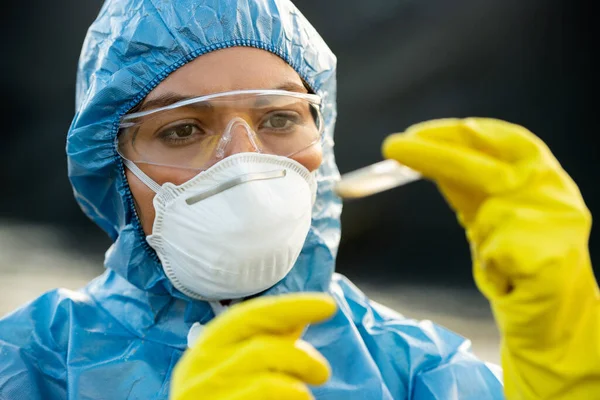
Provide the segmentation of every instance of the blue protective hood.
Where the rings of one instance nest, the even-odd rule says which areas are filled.
[[[339,219],[341,203],[332,192],[332,183],[338,175],[332,148],[335,117],[335,57],[315,30],[289,1],[228,1],[218,0],[201,1],[181,0],[169,2],[154,0],[127,0],[123,1],[107,1],[89,30],[81,54],[77,80],[76,114],[68,135],[67,144],[69,175],[77,201],[88,216],[110,235],[114,243],[107,255],[104,265],[140,289],[158,294],[168,292],[180,298],[186,298],[173,287],[165,275],[155,253],[147,244],[133,206],[132,198],[115,145],[118,124],[121,116],[142,100],[154,88],[171,73],[194,58],[215,50],[235,46],[250,46],[266,50],[277,55],[293,67],[315,92],[323,98],[323,111],[325,130],[324,163],[318,172],[318,196],[313,212],[313,223],[301,255],[292,272],[270,292],[312,290],[325,291],[331,279],[340,234]]]

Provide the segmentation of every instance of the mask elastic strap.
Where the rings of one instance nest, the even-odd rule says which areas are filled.
[[[147,175],[133,162],[127,159],[123,158],[124,165],[141,181],[152,190],[157,193],[161,190],[161,186],[154,181]]]

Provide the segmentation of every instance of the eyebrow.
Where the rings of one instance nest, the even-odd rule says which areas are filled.
[[[140,112],[152,109],[164,107],[175,103],[201,96],[195,95],[183,95],[173,92],[167,92],[143,102],[139,108],[135,109],[135,112]],[[269,90],[282,90],[301,93],[308,93],[307,89],[305,86],[289,81]]]

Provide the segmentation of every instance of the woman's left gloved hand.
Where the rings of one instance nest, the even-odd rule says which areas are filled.
[[[300,337],[308,324],[321,322],[335,314],[337,307],[333,298],[327,294],[306,292],[253,298],[229,308],[206,325],[196,343],[186,351],[175,367],[171,381],[170,400],[210,400],[275,399],[304,400],[314,399],[308,385],[321,385],[328,380],[330,373],[328,361],[312,346]]]
[[[578,188],[541,140],[523,127],[499,120],[477,118],[432,120],[412,126],[403,133],[390,135],[383,144],[384,155],[418,171],[435,182],[465,228],[472,252],[474,278],[479,288],[489,300],[502,337],[502,359],[507,399],[585,399],[600,398],[600,296],[591,266],[588,248],[591,217]]]

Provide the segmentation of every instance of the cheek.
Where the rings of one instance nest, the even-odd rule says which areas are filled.
[[[311,172],[315,171],[319,168],[322,162],[322,148],[320,142],[296,154],[291,158],[300,163]]]
[[[155,211],[153,201],[156,193],[149,188],[133,174],[130,170],[126,169],[126,175],[132,195],[134,199],[136,208],[144,232],[147,236],[151,234],[155,217]],[[198,171],[191,171],[172,168],[152,166],[153,165],[138,165],[147,175],[160,185],[169,182],[179,185],[194,177]]]
[[[136,210],[142,226],[143,230],[146,235],[150,235],[152,231],[153,223],[155,216],[155,212],[153,204],[153,200],[155,193],[150,189],[133,174],[127,168],[126,175],[132,195],[134,199]]]

